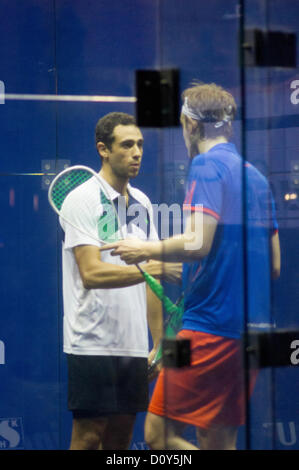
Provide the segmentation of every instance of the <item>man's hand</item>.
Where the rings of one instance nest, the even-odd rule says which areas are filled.
[[[143,241],[137,238],[132,238],[124,240],[120,240],[116,242],[105,245],[99,249],[100,251],[111,250],[111,256],[120,256],[120,258],[128,264],[137,264],[141,262],[149,260],[147,265],[143,266],[146,271],[151,274],[160,279],[162,278],[168,282],[177,284],[181,282],[182,268],[182,264],[178,263],[166,262],[150,260],[151,255],[151,249],[153,244],[150,242]],[[147,269],[148,266],[151,269]]]
[[[160,261],[151,260],[146,263],[140,266],[149,274],[158,279],[162,279],[170,283],[176,284],[180,284],[182,275],[182,263],[164,263]]]
[[[120,256],[120,258],[128,264],[136,264],[149,259],[150,255],[149,251],[147,250],[148,246],[148,242],[142,241],[137,238],[129,238],[131,239],[122,240],[109,244],[105,245],[99,249],[101,251],[112,250],[111,253],[112,256]]]
[[[180,284],[182,275],[182,263],[172,263],[166,262],[168,263],[162,263],[162,274],[161,278],[170,283],[176,284]]]
[[[162,361],[158,362],[154,368],[150,370],[148,377],[149,382],[153,381],[158,375],[159,373],[162,368]],[[148,366],[150,366],[151,365],[153,361],[157,351],[156,349],[152,349],[149,355],[148,360]]]

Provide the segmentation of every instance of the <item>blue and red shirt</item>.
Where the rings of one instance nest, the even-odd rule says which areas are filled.
[[[183,287],[185,294],[185,310],[183,320],[183,328],[234,338],[238,338],[244,330],[244,320],[250,325],[263,326],[271,324],[270,291],[270,237],[277,228],[273,198],[266,178],[252,165],[243,161],[232,143],[218,144],[204,154],[200,154],[193,159],[191,164],[185,201],[185,207],[192,210],[201,210],[218,221],[212,247],[208,255],[198,262],[184,263],[183,270]]]

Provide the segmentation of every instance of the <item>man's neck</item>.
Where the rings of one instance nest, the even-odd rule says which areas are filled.
[[[118,177],[110,170],[108,168],[102,167],[102,168],[99,173],[102,178],[106,180],[108,184],[123,196],[127,196],[127,188],[129,180],[127,179],[123,179]]]
[[[208,152],[210,149],[219,144],[228,142],[226,138],[224,136],[220,136],[220,137],[213,139],[208,139],[199,141],[197,145],[198,150],[200,154]]]

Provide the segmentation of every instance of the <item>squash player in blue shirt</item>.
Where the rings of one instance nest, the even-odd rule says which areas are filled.
[[[236,113],[236,104],[232,95],[222,88],[214,84],[195,84],[184,91],[181,118],[184,139],[191,161],[184,207],[189,213],[183,234],[163,241],[147,242],[129,240],[119,241],[103,249],[113,249],[112,254],[120,257],[129,264],[151,259],[170,261],[184,261],[183,286],[185,294],[183,324],[178,336],[190,339],[192,353],[191,366],[186,368],[161,370],[148,411],[145,427],[145,437],[151,449],[197,449],[197,447],[180,436],[187,424],[196,425],[199,449],[236,449],[238,427],[245,423],[245,402],[244,367],[242,361],[242,337],[246,321],[248,328],[268,327],[271,323],[270,286],[271,280],[280,277],[280,245],[273,198],[266,178],[253,166],[241,158],[233,144],[229,142],[232,132],[232,122]],[[256,374],[251,374],[250,391],[254,386]],[[165,418],[167,418],[167,439],[165,443]]]

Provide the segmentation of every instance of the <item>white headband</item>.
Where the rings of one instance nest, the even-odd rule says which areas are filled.
[[[187,116],[193,119],[201,121],[199,120],[203,119],[203,116],[199,114],[198,115],[193,112],[190,108],[188,104],[188,98],[186,97],[184,101],[184,103],[182,107],[182,113]]]
[[[190,108],[188,104],[188,98],[186,97],[184,101],[184,103],[181,110],[183,114],[192,119],[199,121],[204,121],[205,119],[201,112],[197,112],[197,114],[195,114]],[[225,116],[222,121],[219,121],[214,124],[214,127],[217,128],[221,127],[225,122],[229,122],[232,118],[228,115],[225,115]],[[232,108],[233,107],[229,106],[229,112],[231,112]]]

